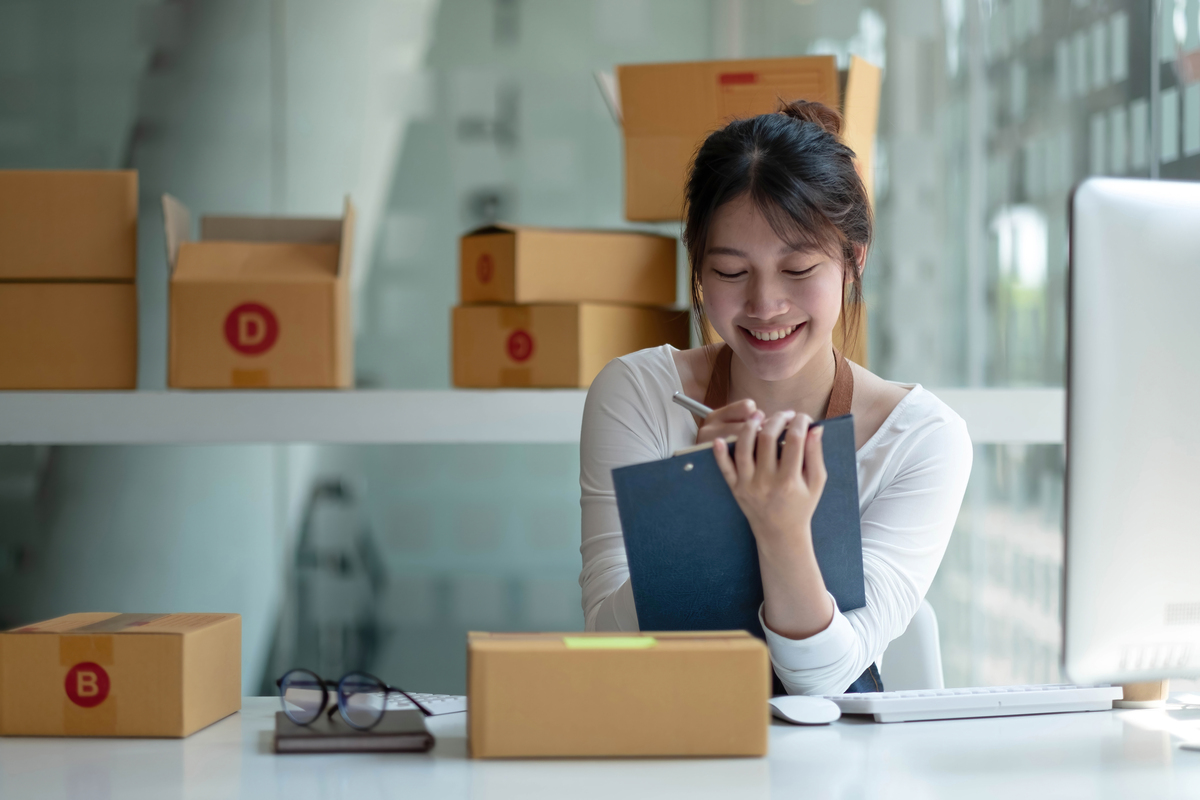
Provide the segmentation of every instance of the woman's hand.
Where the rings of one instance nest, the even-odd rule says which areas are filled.
[[[811,428],[811,418],[788,411],[774,414],[761,423],[753,417],[740,423],[735,453],[731,456],[724,439],[717,439],[714,445],[715,458],[736,500],[748,519],[762,553],[794,554],[797,547],[811,552],[811,520],[827,478],[822,449],[822,427]],[[777,453],[776,443],[789,422],[781,453]]]
[[[753,421],[761,424],[765,415],[757,409],[753,399],[744,399],[714,410],[703,422],[698,431],[696,444],[703,444],[721,438],[738,435],[746,423]]]
[[[812,543],[811,520],[827,479],[822,446],[823,427],[810,428],[811,419],[789,411],[772,415],[761,424],[752,419],[742,423],[733,458],[723,438],[714,442],[714,456],[733,494],[748,519],[757,544],[764,595],[763,618],[769,630],[792,639],[805,639],[829,627],[835,608],[820,573]],[[790,421],[781,454],[776,445],[784,428]]]

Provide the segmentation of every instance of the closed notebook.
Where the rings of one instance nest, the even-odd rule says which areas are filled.
[[[274,748],[276,753],[365,752],[425,752],[433,746],[434,738],[426,728],[423,714],[417,710],[386,711],[378,724],[369,731],[359,731],[346,724],[337,710],[331,716],[323,712],[318,719],[306,726],[297,725],[281,711],[275,714]]]
[[[719,469],[711,446],[662,460],[613,469],[613,477],[639,626],[642,631],[707,630],[745,630],[764,637],[757,613],[763,597],[756,544],[749,525]],[[847,415],[824,421],[823,449],[828,479],[812,521],[814,549],[823,580],[842,612],[865,606],[865,600],[853,417]]]

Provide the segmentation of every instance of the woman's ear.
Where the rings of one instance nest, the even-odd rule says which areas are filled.
[[[848,284],[857,279],[861,279],[865,266],[868,250],[867,246],[862,244],[853,244],[853,249],[855,262],[853,271],[847,274],[844,282]]]

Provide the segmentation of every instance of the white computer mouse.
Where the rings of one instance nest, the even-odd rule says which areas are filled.
[[[769,702],[774,716],[787,722],[804,725],[817,725],[830,723],[840,718],[841,710],[833,701],[820,697],[800,695],[788,695],[771,698]]]

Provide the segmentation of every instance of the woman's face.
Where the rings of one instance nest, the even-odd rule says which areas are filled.
[[[845,280],[841,260],[823,252],[796,250],[781,239],[749,198],[744,195],[720,207],[713,215],[701,270],[704,307],[715,330],[756,377],[763,380],[782,380],[795,375],[815,356],[831,347],[832,333],[840,314]]]

